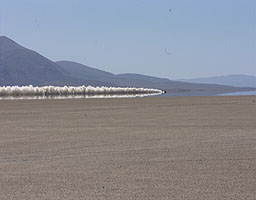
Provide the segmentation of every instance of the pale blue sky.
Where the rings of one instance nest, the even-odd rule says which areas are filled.
[[[54,61],[63,60],[70,60],[115,73],[131,72],[171,78],[171,79],[201,77],[232,74],[241,74],[256,75],[256,0],[250,0],[0,0],[0,35],[6,35],[22,45],[38,52]]]

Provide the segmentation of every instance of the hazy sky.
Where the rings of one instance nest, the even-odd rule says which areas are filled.
[[[181,78],[201,77],[232,74],[241,74],[256,75],[256,0],[0,0],[0,35],[6,35],[22,45],[32,49],[53,60],[70,60],[115,73],[133,72],[174,79]]]

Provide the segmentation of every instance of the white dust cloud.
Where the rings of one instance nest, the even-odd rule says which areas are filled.
[[[4,86],[0,87],[0,97],[51,97],[80,96],[114,96],[118,97],[119,95],[122,96],[139,96],[156,95],[164,93],[162,92],[164,91],[157,89],[137,88],[125,87],[127,88],[121,87],[104,87],[82,86],[66,86],[62,87],[52,86],[43,86],[41,87],[29,85],[30,86]]]

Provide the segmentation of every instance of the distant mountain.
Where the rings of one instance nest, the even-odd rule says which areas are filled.
[[[92,84],[95,85],[114,86],[118,86],[114,79],[118,79],[117,78],[115,75],[109,72],[105,72],[105,71],[94,68],[78,63],[70,61],[56,61],[58,62],[54,62],[58,65],[58,68],[61,72],[67,76],[68,76],[72,77],[76,79],[81,79],[85,80],[85,83],[91,82],[95,82],[97,84]]]
[[[116,75],[112,73],[97,69],[78,63],[69,61],[57,61],[56,64],[60,65],[59,69],[66,75],[71,76],[74,78],[82,78],[88,80],[100,80],[104,82],[105,84],[114,86],[141,87],[157,87],[157,83],[170,83],[169,79],[160,78],[138,74],[122,74]]]
[[[126,87],[138,87],[155,88],[164,90],[168,92],[167,96],[168,95],[211,95],[230,92],[241,91],[247,91],[252,89],[244,88],[239,88],[228,86],[212,84],[196,84],[177,81],[172,81],[166,78],[161,78],[150,76],[145,75],[128,73],[126,74],[119,74],[117,75],[107,72],[93,68],[78,63],[67,61],[59,61],[55,63],[60,65],[60,69],[64,74],[72,76],[74,78],[84,78],[88,80],[99,80],[103,81],[108,85]]]
[[[28,85],[26,84],[42,85],[46,83],[54,83],[58,84],[62,82],[66,78],[58,69],[58,65],[48,59],[33,51],[25,48],[16,43],[7,37],[1,36],[0,39],[0,73],[1,85]]]
[[[22,50],[26,49],[12,40],[5,36],[0,36],[0,55],[2,55],[2,53],[10,51],[19,49],[20,50],[21,50],[24,49]]]
[[[129,73],[125,73],[123,74],[119,74],[116,76],[123,79],[127,79],[138,80],[145,81],[160,82],[169,82],[170,80],[166,78],[161,78],[150,76],[138,74]]]
[[[242,75],[229,75],[225,76],[219,76],[203,78],[185,79],[181,79],[178,81],[183,81],[193,83],[201,83],[206,84],[204,83],[211,84],[216,84],[233,86],[238,87],[256,87],[256,76]]]
[[[232,92],[254,90],[254,88],[241,88],[229,86],[212,84],[207,84],[191,83],[169,80],[169,79],[130,73],[126,74],[120,74],[116,75],[112,73],[87,66],[79,63],[68,61],[62,61],[54,62],[41,55],[36,52],[23,47],[12,40],[4,36],[0,36],[0,85],[29,85],[31,84],[35,86],[50,85],[57,85],[61,86],[66,85],[82,85],[105,86],[136,87],[154,88],[159,89],[166,90],[169,95],[211,95]]]
[[[65,74],[62,70],[59,65],[55,63],[34,51],[25,48],[21,46],[12,40],[4,36],[0,36],[0,85],[30,85],[28,84],[37,85],[63,85],[70,84],[74,85],[89,84],[93,85],[104,84],[103,82],[99,81],[85,81],[84,79],[74,78]]]

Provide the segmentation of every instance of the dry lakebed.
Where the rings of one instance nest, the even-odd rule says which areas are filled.
[[[0,200],[70,199],[173,199],[206,200],[227,199],[256,200],[256,96],[217,96],[215,97],[160,97],[138,98],[108,99],[60,99],[24,100],[0,100]]]

